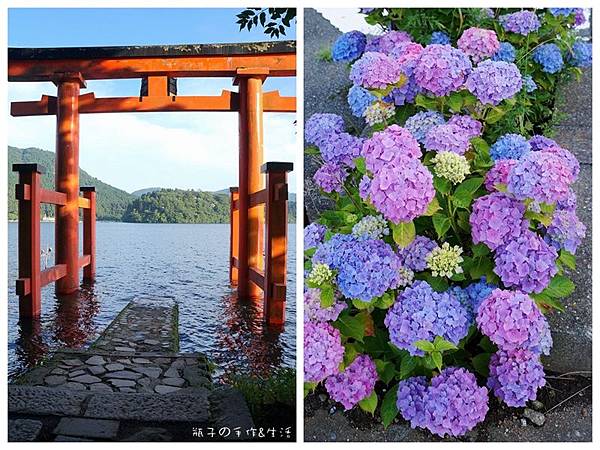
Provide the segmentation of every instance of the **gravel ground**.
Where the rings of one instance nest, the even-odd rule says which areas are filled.
[[[591,317],[591,238],[592,234],[591,197],[592,170],[591,161],[591,72],[587,70],[580,82],[568,83],[561,91],[561,110],[571,114],[556,127],[555,139],[577,156],[581,164],[581,175],[575,187],[578,197],[578,215],[588,228],[586,239],[578,251],[578,270],[571,275],[576,285],[575,294],[565,301],[567,312],[551,316],[554,344],[553,355],[544,362],[550,370],[560,374],[549,380],[549,386],[540,391],[542,406],[538,405],[546,423],[538,427],[524,417],[524,410],[507,408],[494,401],[485,422],[461,440],[474,441],[592,441],[592,397],[591,380],[578,374],[591,375]],[[343,65],[326,62],[319,58],[319,52],[332,44],[340,32],[318,13],[308,8],[305,12],[305,119],[318,112],[330,112],[342,115],[349,127],[361,130],[365,124],[351,115],[345,97],[345,91],[349,86],[346,69]],[[359,409],[346,413],[340,410],[340,405],[332,403],[322,391],[317,391],[305,399],[305,441],[436,441],[440,439],[427,432],[412,429],[404,420],[398,420],[387,429]],[[320,196],[311,178],[319,164],[311,157],[305,157],[305,202],[308,218],[312,221],[327,204]],[[576,376],[566,374],[574,371],[579,372]]]

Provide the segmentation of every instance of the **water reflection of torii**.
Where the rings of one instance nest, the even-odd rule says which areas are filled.
[[[11,115],[16,116],[57,115],[56,174],[56,192],[40,188],[41,167],[36,164],[14,165],[21,178],[16,190],[19,201],[19,277],[17,284],[21,318],[39,317],[41,310],[41,286],[55,281],[57,295],[69,294],[79,290],[79,269],[84,266],[84,279],[93,280],[95,276],[95,194],[92,187],[80,198],[79,171],[79,113],[188,111],[239,111],[239,188],[231,203],[237,219],[231,236],[237,240],[230,259],[239,298],[255,298],[263,295],[266,321],[278,326],[284,322],[287,228],[279,223],[287,218],[287,174],[292,164],[268,163],[262,167],[267,176],[267,188],[261,169],[263,161],[263,112],[295,112],[295,97],[281,97],[277,91],[263,93],[263,83],[268,76],[281,77],[296,76],[295,41],[234,44],[181,45],[136,47],[9,48],[8,79],[13,82],[53,81],[57,86],[57,97],[44,95],[39,101],[11,103]],[[177,96],[176,79],[183,77],[232,77],[240,92],[223,91],[220,96]],[[40,271],[39,230],[39,206],[42,202],[56,205],[55,240],[55,266]],[[79,95],[87,80],[142,78],[140,96],[116,98],[96,98],[93,93]],[[79,255],[79,208],[84,208],[84,256]],[[264,257],[260,235],[264,227],[267,233]]]

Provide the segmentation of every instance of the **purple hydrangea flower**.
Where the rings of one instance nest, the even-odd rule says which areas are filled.
[[[370,190],[371,183],[371,179],[366,175],[364,175],[361,180],[359,184],[359,194],[362,199],[366,201],[368,198]]]
[[[323,308],[321,305],[321,290],[317,288],[308,288],[304,293],[304,321],[322,322],[335,321],[339,315],[348,305],[344,302],[337,299],[331,307]]]
[[[414,71],[414,76],[417,83],[421,88],[428,91],[437,96],[444,96],[452,92],[459,90],[464,85],[466,78],[472,70],[472,66],[470,60],[461,50],[454,48],[449,45],[432,44],[427,46],[421,53]]]
[[[364,141],[362,148],[362,154],[365,158],[366,166],[371,172],[376,173],[384,166],[394,166],[399,164],[399,162],[405,158],[411,159],[420,158],[422,154],[419,144],[409,131],[406,129],[394,124],[379,132],[375,132],[372,137]]]
[[[526,10],[500,16],[499,21],[503,28],[508,31],[526,36],[531,32],[538,30],[541,24],[537,16],[534,12]]]
[[[580,171],[580,166],[579,162],[575,156],[569,151],[557,145],[553,146],[548,146],[541,150],[543,152],[551,153],[556,155],[562,158],[564,164],[567,166],[571,173],[573,178],[573,181],[577,179]]]
[[[502,159],[495,162],[494,166],[487,172],[484,183],[486,188],[489,192],[493,192],[497,191],[496,186],[498,184],[502,184],[506,185],[508,181],[509,174],[513,167],[515,167],[517,163],[517,160],[511,159]]]
[[[344,121],[339,115],[327,113],[318,113],[313,115],[305,122],[305,139],[309,144],[313,144],[319,147],[330,139],[331,135],[342,132],[344,128]]]
[[[424,214],[429,204],[435,195],[433,184],[433,176],[425,166],[417,159],[406,158],[399,166],[383,166],[375,175],[370,184],[369,197],[371,202],[376,209],[383,214],[385,218],[396,224],[410,221]]]
[[[418,93],[421,93],[421,88],[418,86],[414,77],[414,68],[416,64],[416,56],[414,59],[405,61],[405,62],[399,64],[402,72],[406,76],[406,81],[402,86],[394,88],[389,95],[384,98],[385,101],[392,102],[397,106],[401,106],[408,103],[413,103]]]
[[[573,190],[569,188],[568,192],[565,198],[562,200],[557,201],[556,206],[556,210],[576,211],[577,207],[577,196]]]
[[[499,50],[500,46],[496,33],[492,30],[485,29],[474,27],[472,27],[465,30],[457,42],[457,47],[470,57],[475,64],[493,55]]]
[[[356,30],[342,34],[335,42],[332,48],[332,57],[334,61],[342,61],[349,62],[353,61],[361,56],[365,49],[367,40],[365,35],[361,32]]]
[[[332,134],[329,139],[324,142],[320,147],[321,156],[326,163],[336,164],[336,165],[354,167],[354,159],[360,156],[363,140],[350,134],[345,132]]]
[[[562,69],[564,64],[562,55],[559,47],[553,43],[547,43],[535,48],[532,57],[533,61],[541,65],[544,72],[552,74],[558,72]]]
[[[502,101],[512,97],[520,91],[522,87],[522,78],[519,69],[515,64],[502,61],[485,60],[478,65],[470,74],[467,79],[465,85],[470,92],[477,97],[482,104],[498,105]]]
[[[409,245],[398,250],[398,254],[402,266],[407,268],[416,272],[424,271],[427,267],[426,258],[433,249],[438,248],[438,244],[434,241],[424,236],[417,235]]]
[[[489,152],[492,159],[497,162],[501,160],[510,159],[518,160],[520,159],[531,150],[531,145],[524,137],[518,134],[505,134],[497,139],[497,140],[491,147]]]
[[[318,383],[328,377],[339,373],[339,367],[343,359],[344,352],[344,348],[341,342],[341,337],[340,332],[329,324],[324,322],[306,322],[304,325],[304,377],[305,381]]]
[[[543,367],[539,359],[539,356],[527,350],[522,349],[518,349],[513,351],[507,352],[501,350],[491,356],[489,367],[490,371],[487,385],[497,398],[505,402],[508,406],[515,407],[525,407],[528,400],[535,400],[537,395],[537,390],[545,385],[545,377]]]
[[[586,20],[585,13],[583,8],[575,8],[574,25],[576,26],[580,26],[584,24],[585,24]]]
[[[434,31],[431,36],[429,44],[438,44],[445,45],[450,44],[450,38],[448,34],[444,32],[440,31]]]
[[[542,135],[534,135],[528,140],[532,150],[537,151],[543,150],[550,147],[556,147],[559,145],[554,140],[546,137]]]
[[[375,364],[369,356],[365,355],[359,355],[344,371],[334,376],[329,377],[325,382],[325,386],[331,398],[335,401],[340,402],[347,411],[355,406],[358,402],[369,396],[373,391],[376,381],[378,377]]]
[[[491,341],[497,345],[499,349],[506,351],[512,351],[520,349],[526,349],[538,354],[543,353],[548,354],[551,346],[548,323],[533,300],[524,292],[495,289],[480,305],[476,318],[477,324],[482,333],[489,337]]]
[[[395,63],[394,59],[382,53],[372,52],[365,52],[362,57],[353,64],[350,73],[350,79],[357,85],[370,89],[382,89],[399,81],[402,73],[400,66]]]
[[[378,52],[386,54],[391,54],[396,48],[398,46],[404,43],[412,41],[412,37],[407,32],[403,31],[392,30],[382,35],[373,37],[368,43],[365,50],[368,52]]]
[[[482,123],[468,115],[453,114],[448,121],[448,124],[453,124],[458,126],[465,131],[470,138],[481,136],[483,127]]]
[[[304,228],[304,248],[307,249],[313,248],[322,243],[327,229],[325,226],[317,223],[312,223]]]
[[[487,245],[490,249],[495,250],[500,246],[505,244],[514,239],[518,238],[524,231],[528,229],[528,221],[524,218],[525,208],[522,202],[505,193],[499,192],[495,192],[479,198],[474,201],[470,218],[472,240],[476,244],[481,242]]]
[[[516,50],[514,46],[508,42],[503,42],[499,44],[499,48],[496,52],[491,59],[494,61],[502,61],[510,63],[514,62],[516,58]]]
[[[414,346],[414,342],[420,340],[433,341],[436,336],[440,336],[456,345],[467,334],[469,326],[468,319],[468,314],[466,310],[456,297],[447,292],[440,293],[433,290],[427,282],[418,280],[399,294],[395,303],[388,311],[384,321],[385,325],[389,330],[391,342],[398,348],[407,350],[412,355],[421,356],[425,353]]]
[[[347,298],[360,300],[366,302],[382,295],[389,289],[396,288],[400,281],[399,271],[401,267],[399,258],[388,244],[380,240],[359,238],[351,235],[336,235],[316,251],[313,259],[328,264],[331,269],[337,270],[337,282],[340,292]]]
[[[420,112],[408,118],[403,126],[416,138],[419,143],[424,143],[428,132],[436,125],[440,125],[445,123],[443,115],[436,111],[431,111],[429,110]]]
[[[345,168],[340,165],[332,163],[325,163],[316,171],[313,177],[314,182],[324,191],[328,193],[334,192],[343,192],[343,184],[348,174]]]
[[[494,272],[499,276],[506,287],[513,287],[528,293],[539,293],[547,287],[551,279],[557,272],[556,263],[557,251],[532,231],[526,230],[520,236],[497,249],[495,256],[495,265]]]
[[[560,210],[556,210],[553,215],[552,221],[544,237],[545,241],[558,250],[564,249],[574,254],[585,236],[586,231],[586,227],[578,218],[575,211]]]
[[[359,86],[353,85],[349,90],[347,99],[353,115],[357,117],[363,117],[365,111],[368,106],[376,100],[376,97],[367,90]]]
[[[592,63],[592,44],[588,43],[578,40],[573,45],[568,56],[568,60],[571,65],[575,67],[584,68],[591,67]]]
[[[430,129],[425,139],[424,145],[427,150],[432,150],[440,152],[447,151],[463,155],[470,147],[470,131],[463,128],[457,124],[445,123],[447,124],[437,125]]]
[[[428,386],[428,382],[425,376],[419,376],[406,379],[399,382],[397,394],[397,408],[404,419],[410,422],[412,428],[421,427],[425,427],[425,404]]]
[[[574,181],[573,174],[565,159],[558,155],[551,152],[541,151],[527,153],[511,171],[508,178],[508,191],[514,194],[516,198],[523,200],[527,198],[546,203],[553,203],[565,199],[568,194],[570,184]]]
[[[488,388],[478,386],[475,376],[464,368],[450,367],[442,370],[440,374],[432,378],[431,384],[427,387],[424,377],[416,377],[401,382],[398,389],[397,402],[398,409],[405,419],[410,420],[412,428],[423,427],[435,434],[442,437],[447,435],[454,436],[462,436],[484,420],[488,410]]]

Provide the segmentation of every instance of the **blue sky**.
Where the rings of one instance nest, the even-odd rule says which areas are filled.
[[[237,184],[237,113],[155,113],[133,114],[89,114],[81,116],[80,167],[102,180],[128,191],[153,186],[216,190]],[[121,9],[11,8],[9,12],[8,44],[13,47],[93,46],[244,42],[272,40],[260,30],[239,31],[235,15],[242,9],[125,8]],[[265,160],[295,161],[295,114],[267,113],[265,119]],[[37,117],[15,118],[9,118],[8,144],[20,147],[36,147],[54,151],[55,117]],[[193,79],[178,80],[179,95],[218,95],[222,89],[237,90],[229,78]],[[134,96],[139,94],[140,80],[119,80],[115,81],[89,81],[85,92],[93,92],[98,96]],[[42,94],[56,95],[56,88],[50,83],[9,83],[8,101],[39,99]],[[295,78],[270,78],[265,84],[265,91],[279,89],[282,95],[295,95]],[[295,23],[287,32],[287,39],[295,39]],[[295,177],[292,173],[290,185],[295,187]],[[130,172],[132,166],[137,168],[135,173]]]

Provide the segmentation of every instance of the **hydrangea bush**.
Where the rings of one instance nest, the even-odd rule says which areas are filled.
[[[372,39],[354,33],[335,42],[336,60],[351,62],[348,75],[353,84],[347,97],[354,115],[365,117],[369,127],[359,136],[351,135],[340,116],[325,113],[312,116],[305,124],[306,151],[323,162],[313,180],[336,205],[305,228],[305,392],[309,392],[321,383],[331,398],[347,409],[357,407],[379,416],[386,427],[398,416],[439,436],[462,436],[485,419],[492,397],[512,407],[524,407],[546,382],[540,356],[549,354],[553,341],[546,315],[563,308],[560,301],[575,289],[568,272],[575,269],[575,253],[585,234],[585,227],[577,217],[573,185],[580,171],[575,155],[532,126],[515,127],[502,125],[516,108],[530,118],[533,99],[524,80],[529,77],[544,88],[555,73],[543,71],[557,62],[549,60],[543,44],[557,45],[565,65],[589,66],[590,51],[579,44],[566,53],[563,49],[571,41],[541,43],[540,34],[550,26],[572,27],[577,12],[534,10],[469,12],[459,33],[452,27],[416,37],[399,28]],[[394,12],[393,18],[402,17],[397,10],[369,9],[368,21]],[[383,104],[392,113],[368,115],[371,107]]]

